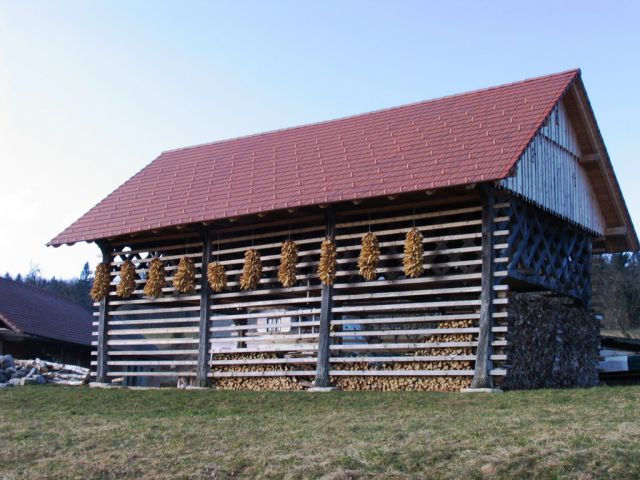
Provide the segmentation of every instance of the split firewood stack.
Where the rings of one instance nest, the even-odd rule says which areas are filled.
[[[409,371],[407,376],[335,376],[331,378],[332,383],[342,390],[369,390],[392,391],[406,390],[427,391],[458,391],[463,388],[468,388],[471,383],[471,376],[412,376]],[[427,362],[419,361],[372,363],[363,362],[349,363],[341,363],[332,365],[332,369],[364,371],[371,370],[381,371],[390,370],[473,370],[473,362],[469,361],[451,360],[445,358],[456,355],[473,355],[473,349],[469,347],[453,347],[449,348],[432,348],[415,351],[415,356],[442,356],[444,360]],[[424,343],[443,342],[466,342],[474,340],[472,334],[461,333],[457,334],[432,335],[422,339]],[[438,328],[464,328],[473,326],[471,321],[452,321],[439,323]]]
[[[309,386],[310,383],[306,377],[275,376],[273,377],[228,377],[216,378],[214,383],[216,388],[224,390],[250,390],[254,391],[267,390],[301,390]],[[293,366],[282,364],[246,364],[244,365],[215,365],[213,371],[218,372],[266,372],[310,369],[310,378],[315,375],[314,366]],[[245,360],[268,359],[277,359],[276,353],[264,353],[236,354],[222,354],[214,355],[213,360]]]

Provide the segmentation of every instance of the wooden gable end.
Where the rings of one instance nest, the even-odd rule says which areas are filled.
[[[564,101],[560,99],[543,125],[517,163],[514,175],[501,181],[502,186],[541,207],[599,236],[605,235],[606,222],[588,173],[581,162],[583,151]]]

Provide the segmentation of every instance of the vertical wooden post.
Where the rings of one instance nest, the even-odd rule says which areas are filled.
[[[208,354],[210,346],[209,316],[210,296],[207,274],[208,267],[211,254],[211,244],[209,232],[205,230],[202,235],[203,247],[201,264],[200,301],[199,340],[198,350],[197,373],[197,382],[199,387],[205,387],[210,384],[208,376],[209,369]]]
[[[109,291],[106,297],[100,301],[99,309],[98,326],[97,353],[96,382],[101,383],[107,383],[107,337],[108,316],[109,304]],[[103,243],[98,244],[102,254],[102,262],[110,264],[111,260],[111,247]]]
[[[493,240],[494,224],[494,196],[488,188],[481,188],[482,198],[482,249],[481,253],[482,265],[479,330],[474,377],[470,388],[492,388],[493,382],[490,374],[491,366],[490,356],[491,352],[493,301],[493,290],[494,244]]]
[[[330,327],[332,316],[332,285],[322,285],[321,298],[321,305],[318,346],[316,376],[314,383],[315,387],[329,387],[330,351]],[[325,217],[326,227],[325,234],[327,238],[335,239],[335,221],[333,209],[328,207],[325,213]]]

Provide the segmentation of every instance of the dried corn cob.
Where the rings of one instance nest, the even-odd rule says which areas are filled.
[[[245,252],[243,270],[240,280],[240,288],[243,290],[252,290],[256,288],[259,282],[262,271],[262,266],[259,253],[254,249],[249,249]]]
[[[337,263],[337,259],[336,246],[334,242],[331,238],[325,238],[321,245],[320,261],[318,267],[318,275],[321,281],[325,285],[332,285],[336,277]]]
[[[278,278],[282,285],[286,288],[294,286],[296,283],[296,269],[298,258],[298,248],[294,241],[290,240],[286,240],[282,245],[281,252],[281,258],[278,273]]]
[[[174,276],[173,285],[177,292],[181,294],[186,294],[193,293],[196,288],[196,272],[195,265],[192,259],[185,256],[180,259],[177,271]]]
[[[227,288],[227,277],[225,269],[218,261],[209,264],[207,274],[209,285],[212,291],[216,293],[220,293],[222,291]]]
[[[105,262],[97,265],[94,278],[93,284],[90,293],[91,298],[96,301],[100,301],[104,299],[108,294],[109,290],[110,279],[109,264]]]
[[[380,256],[380,250],[378,238],[371,232],[369,232],[363,236],[361,249],[358,261],[359,272],[366,280],[370,281],[376,279],[376,271]]]
[[[165,278],[166,274],[163,261],[156,257],[151,260],[149,264],[149,272],[144,289],[144,294],[149,297],[157,298],[162,296],[164,287],[166,282]]]
[[[415,226],[407,233],[405,241],[404,250],[403,267],[405,275],[410,278],[415,278],[420,276],[424,272],[423,260],[424,252],[422,243],[423,237],[420,231]]]
[[[119,273],[120,281],[117,286],[116,291],[117,295],[122,298],[129,298],[135,289],[135,284],[136,272],[134,264],[131,260],[126,260],[122,265]]]

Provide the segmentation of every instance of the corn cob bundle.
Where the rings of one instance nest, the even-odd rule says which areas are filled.
[[[380,252],[379,241],[375,234],[369,232],[363,236],[361,244],[362,244],[358,262],[359,272],[362,277],[369,281],[374,280],[376,276],[376,271],[380,256]]]
[[[130,260],[126,260],[122,265],[119,273],[120,281],[117,286],[116,292],[118,296],[122,298],[129,298],[135,289],[135,281],[136,273],[134,263]]]
[[[321,245],[320,261],[318,267],[318,275],[321,281],[325,285],[332,285],[336,277],[337,263],[337,259],[336,246],[334,242],[331,238],[325,238]]]
[[[294,241],[290,240],[287,240],[282,244],[280,264],[278,272],[278,278],[284,288],[295,286],[297,280],[296,277],[296,270],[298,258],[298,248]]]
[[[207,276],[210,288],[213,292],[218,293],[222,291],[227,288],[227,277],[225,269],[223,265],[216,261],[217,262],[210,263],[208,267]]]
[[[259,282],[262,271],[262,266],[259,253],[254,249],[249,249],[245,252],[243,270],[240,280],[240,288],[243,290],[252,290],[256,288]]]
[[[187,294],[195,291],[196,273],[195,265],[192,259],[185,256],[180,259],[177,271],[174,276],[173,285],[177,292],[181,294]]]
[[[93,284],[90,293],[91,298],[95,301],[100,301],[104,299],[108,294],[110,281],[109,264],[105,262],[97,265],[94,278]]]
[[[165,280],[166,274],[163,261],[156,257],[152,259],[149,265],[149,272],[146,283],[144,287],[144,294],[149,297],[156,298],[161,297],[163,293],[163,288],[166,282]]]
[[[404,272],[407,277],[412,278],[418,277],[424,272],[423,260],[424,252],[422,243],[423,237],[420,231],[414,226],[407,234],[405,239],[403,265]]]

